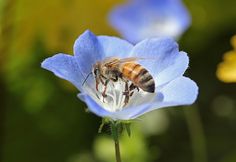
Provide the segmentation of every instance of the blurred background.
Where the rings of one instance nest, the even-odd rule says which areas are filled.
[[[109,127],[105,127],[103,133],[99,134],[98,129],[101,122],[100,118],[90,113],[85,113],[86,105],[75,96],[78,92],[71,84],[56,77],[49,72],[40,68],[40,63],[47,57],[59,52],[72,54],[73,41],[88,28],[98,35],[120,35],[110,27],[107,21],[108,14],[115,5],[120,4],[122,0],[54,0],[46,1],[34,0],[0,0],[0,140],[0,161],[5,162],[109,162],[114,161],[113,139],[109,136]],[[188,52],[190,59],[190,67],[185,74],[197,82],[200,88],[200,93],[197,101],[193,106],[160,109],[144,116],[132,125],[132,135],[130,139],[124,132],[121,138],[121,154],[124,162],[221,162],[236,162],[236,83],[227,84],[218,80],[216,76],[217,65],[221,62],[224,53],[233,49],[230,43],[230,39],[236,32],[236,0],[186,0],[184,1],[192,16],[192,24],[188,31],[179,39],[180,49]]]

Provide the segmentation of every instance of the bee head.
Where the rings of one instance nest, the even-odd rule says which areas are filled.
[[[94,64],[93,68],[93,72],[94,76],[98,76],[99,74],[99,64],[97,63],[95,64]]]
[[[99,74],[99,64],[97,63],[93,65],[93,69],[92,70],[86,77],[82,84],[83,86],[91,74],[95,74],[94,75],[96,79]]]

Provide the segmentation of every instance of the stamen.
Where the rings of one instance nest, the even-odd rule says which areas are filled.
[[[141,99],[143,103],[144,102],[148,102],[150,99],[149,93],[147,93],[141,90],[140,91],[136,90],[133,91],[133,94],[129,99],[128,103],[125,106],[125,101],[126,97],[123,93],[125,90],[125,82],[121,79],[119,77],[118,81],[114,82],[110,81],[107,85],[106,96],[105,98],[102,94],[104,90],[105,86],[104,85],[100,83],[98,86],[98,91],[96,90],[95,83],[95,79],[93,84],[92,86],[86,82],[85,83],[83,86],[84,88],[93,99],[105,109],[108,111],[113,112],[120,111],[125,108],[130,106],[134,106],[140,103]],[[131,83],[132,82],[127,83],[130,85]],[[138,97],[140,99],[135,99]],[[141,98],[139,97],[142,96]]]

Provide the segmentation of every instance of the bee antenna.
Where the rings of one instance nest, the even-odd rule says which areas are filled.
[[[91,71],[86,77],[82,84],[82,87],[84,85],[88,78],[92,73]]]

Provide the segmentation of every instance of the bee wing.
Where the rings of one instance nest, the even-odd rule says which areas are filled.
[[[129,58],[124,58],[119,60],[120,63],[131,62],[137,61],[139,58],[135,57],[127,57]]]
[[[119,63],[120,61],[120,59],[118,58],[113,57],[109,57],[107,58],[103,61],[103,65],[106,66],[114,66],[114,65]]]
[[[140,60],[145,60],[148,58],[133,57],[123,58],[121,59],[113,57],[108,57],[110,58],[106,58],[104,61],[104,64],[107,66],[114,66],[118,64],[129,62],[134,62]]]
[[[134,62],[140,60],[146,60],[150,58],[146,58],[134,57],[127,57],[129,58],[124,58],[119,60],[119,63],[132,62]]]
[[[125,58],[121,59],[117,58],[107,58],[105,61],[105,65],[108,66],[115,66],[119,64],[129,62],[133,62],[139,59],[140,58],[132,57],[128,57],[130,58]]]

